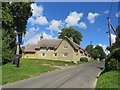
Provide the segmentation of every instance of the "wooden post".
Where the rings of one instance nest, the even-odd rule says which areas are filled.
[[[109,39],[110,46],[112,46],[111,33],[110,24],[111,26],[110,21],[110,17],[106,18],[108,19],[108,27]]]

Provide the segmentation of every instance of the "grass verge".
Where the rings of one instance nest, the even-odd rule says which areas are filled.
[[[53,66],[70,66],[80,64],[86,63],[86,62],[78,62],[77,64],[70,62],[62,61],[58,60],[54,60],[38,59],[30,59],[26,58],[28,59],[21,59],[20,63],[20,67],[19,68],[13,67],[14,66],[10,63],[2,66],[2,84],[4,84],[14,82],[20,80],[26,79],[31,77],[39,75],[44,72],[51,71],[56,69],[60,69],[56,67]],[[88,62],[87,63],[88,63],[91,62],[90,63],[94,61],[90,61]]]
[[[106,72],[100,75],[97,82],[96,89],[97,90],[97,88],[120,88],[120,83],[118,79],[118,78],[120,74],[120,72],[116,71],[108,71],[110,72]]]
[[[39,75],[44,72],[51,71],[59,68],[55,67],[47,66],[37,65],[34,63],[30,65],[29,63],[27,64],[23,62],[22,63],[19,68],[13,67],[13,65],[11,64],[7,64],[2,66],[2,84],[10,83],[16,81],[25,79],[35,76]]]

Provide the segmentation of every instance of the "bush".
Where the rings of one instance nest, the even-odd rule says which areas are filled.
[[[119,64],[118,61],[115,59],[111,58],[109,62],[108,63],[108,68],[107,66],[108,70],[108,71],[113,70],[119,70],[119,66],[118,68]]]
[[[88,58],[84,57],[83,57],[79,59],[81,60],[80,61],[84,62],[88,62]]]
[[[105,65],[105,69],[106,71],[115,70],[120,71],[120,67],[119,69],[120,63],[120,48],[116,48],[116,50],[115,48],[111,54],[110,54],[106,60]]]

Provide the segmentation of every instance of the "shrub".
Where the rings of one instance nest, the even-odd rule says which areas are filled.
[[[111,58],[109,62],[108,63],[108,68],[107,66],[108,70],[108,71],[113,70],[119,70],[119,66],[118,68],[119,64],[118,61],[115,59]]]
[[[83,57],[79,59],[81,60],[80,61],[84,62],[88,62],[88,58],[84,57]]]
[[[119,69],[120,63],[120,48],[117,48],[113,50],[111,54],[110,54],[106,60],[105,65],[105,70],[108,71],[112,70],[116,70],[120,71],[120,67]]]

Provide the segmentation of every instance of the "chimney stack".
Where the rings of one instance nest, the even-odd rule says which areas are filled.
[[[41,33],[40,40],[44,39],[43,38],[43,35]]]

